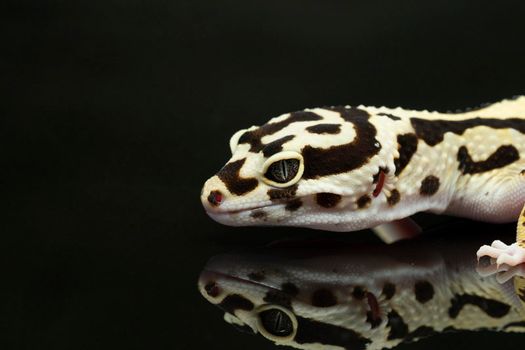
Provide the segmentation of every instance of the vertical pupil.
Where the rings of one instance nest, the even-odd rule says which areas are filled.
[[[287,165],[285,160],[281,160],[283,161],[280,161],[280,169],[282,176],[282,180],[285,181],[288,179],[288,172]]]

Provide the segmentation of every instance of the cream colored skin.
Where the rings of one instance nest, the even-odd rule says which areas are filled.
[[[407,247],[402,245],[384,246],[370,250],[363,248],[340,248],[335,251],[320,252],[314,257],[297,259],[297,255],[302,249],[289,249],[290,256],[254,255],[247,254],[217,256],[209,262],[199,278],[199,290],[210,303],[218,306],[228,295],[238,295],[254,304],[251,310],[236,309],[232,313],[226,313],[224,319],[229,323],[248,327],[274,343],[302,349],[343,349],[342,345],[335,346],[340,333],[348,329],[367,341],[366,349],[391,348],[405,341],[412,341],[450,329],[475,331],[483,329],[504,332],[525,332],[525,310],[514,291],[512,279],[497,282],[492,265],[481,268],[483,274],[476,273],[476,259],[472,256],[465,256],[464,251],[472,250],[479,242],[458,242],[452,247],[446,243],[442,247],[434,241],[429,244],[419,242]],[[261,322],[260,312],[273,308],[281,310],[292,319],[294,330],[288,337],[275,336],[266,330]],[[508,307],[508,312],[492,315],[478,306],[469,303],[456,310],[458,314],[451,317],[450,311],[458,297],[473,296]],[[299,292],[290,299],[290,308],[268,302],[267,293],[280,290],[282,284],[292,282]],[[371,310],[366,298],[362,299],[354,297],[353,290],[357,286],[374,295],[378,302],[381,320],[374,328],[367,320],[367,313]],[[321,328],[326,333],[316,339],[317,334],[309,334],[312,342],[301,341],[297,335],[301,330],[300,318],[316,322],[316,324],[341,327],[334,331]],[[336,304],[328,307],[312,306],[312,293],[320,289],[328,291],[336,297]],[[434,293],[429,300],[417,301],[415,286],[420,281],[431,283]],[[389,321],[389,314],[394,310],[407,328],[392,326]],[[210,281],[214,283],[220,292],[210,296],[205,287]],[[395,291],[389,299],[383,291],[386,283],[395,285]],[[258,281],[249,277],[255,271],[265,278]],[[351,348],[349,341],[345,348]],[[309,332],[316,329],[309,327]]]
[[[525,134],[513,128],[494,128],[487,126],[474,126],[461,133],[445,132],[443,141],[432,147],[419,138],[416,152],[401,173],[396,177],[394,161],[399,156],[397,136],[415,132],[410,118],[419,118],[429,120],[463,120],[475,118],[507,119],[512,118],[525,119],[525,95],[511,100],[505,100],[474,111],[452,114],[434,112],[358,106],[370,114],[369,121],[377,131],[376,139],[381,143],[381,150],[360,167],[347,172],[311,179],[302,179],[300,175],[284,186],[273,183],[264,177],[267,166],[276,160],[294,157],[303,163],[301,152],[304,146],[326,148],[351,142],[356,135],[354,124],[343,120],[338,112],[320,108],[308,110],[322,116],[322,121],[295,122],[275,133],[263,137],[261,141],[266,144],[288,135],[295,136],[292,140],[283,144],[283,150],[268,159],[261,153],[249,152],[250,144],[237,143],[244,130],[237,132],[230,141],[232,156],[229,163],[246,158],[239,174],[241,178],[255,178],[258,182],[257,188],[241,196],[230,192],[218,176],[214,176],[205,183],[201,198],[205,209],[212,218],[224,224],[237,226],[258,225],[296,226],[333,231],[353,231],[373,227],[408,217],[417,212],[445,213],[483,221],[499,223],[517,221],[525,202]],[[480,162],[485,160],[502,145],[512,145],[518,151],[519,159],[505,166],[475,174],[462,174],[459,168],[458,153],[459,147],[466,146],[473,161]],[[478,255],[489,255],[498,259],[499,264],[515,265],[525,261],[525,233],[520,228],[516,245],[507,246],[497,241],[490,247],[483,247]],[[297,185],[295,196],[301,200],[302,206],[294,211],[285,210],[286,202],[271,200],[268,195],[268,190]],[[307,132],[306,128],[321,123],[341,123],[341,132],[336,135],[326,134],[320,135]],[[328,193],[340,195],[342,199],[333,208],[322,208],[315,200],[317,193]],[[439,178],[439,189],[432,195],[422,195],[420,191],[422,182],[429,175]],[[377,197],[372,196],[375,186],[371,179],[382,168],[388,168],[384,186]],[[207,199],[210,191],[219,191],[224,195],[220,206],[211,205]],[[388,204],[387,199],[395,188],[400,194],[400,201],[393,206]],[[357,200],[367,194],[372,200],[366,208],[358,208]],[[288,114],[269,120],[269,124],[279,122],[288,118]],[[396,116],[400,120],[393,120],[381,115],[383,112]],[[256,217],[253,212],[264,210],[264,218]]]

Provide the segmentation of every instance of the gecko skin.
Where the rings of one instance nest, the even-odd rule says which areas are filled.
[[[199,290],[206,299],[223,310],[225,321],[243,330],[260,335],[277,344],[303,349],[328,349],[371,350],[388,348],[444,332],[474,331],[525,332],[525,289],[518,276],[499,283],[495,275],[489,276],[492,265],[484,267],[485,274],[476,273],[476,257],[463,254],[479,246],[479,240],[463,240],[454,236],[454,246],[448,242],[412,240],[389,245],[360,246],[347,246],[338,241],[337,248],[303,247],[288,247],[284,250],[274,247],[254,253],[244,252],[213,257],[199,277]]]
[[[525,262],[525,227],[523,223],[525,196],[525,95],[477,109],[455,114],[381,107],[350,106],[317,108],[285,114],[272,119],[266,124],[238,131],[230,140],[232,157],[222,169],[205,183],[201,197],[205,209],[212,218],[224,224],[237,226],[256,225],[298,226],[333,231],[353,231],[377,226],[406,218],[418,212],[444,213],[489,222],[504,223],[519,220],[516,243],[508,246],[499,241],[480,249],[477,256],[490,255],[501,264],[515,265]]]

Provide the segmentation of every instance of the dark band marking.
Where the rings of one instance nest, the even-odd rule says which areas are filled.
[[[302,153],[305,167],[303,175],[303,179],[310,179],[347,172],[360,167],[367,163],[369,159],[378,153],[382,147],[376,139],[376,129],[368,120],[369,115],[366,111],[354,108],[333,107],[329,109],[339,112],[344,120],[353,123],[355,129],[356,135],[353,141],[347,144],[340,145],[327,148],[315,148],[310,146],[306,146],[302,149]]]
[[[433,298],[434,294],[434,289],[432,285],[432,284],[427,281],[419,281],[414,285],[414,289],[416,300],[421,303],[425,303],[429,301]]]
[[[473,161],[466,147],[464,146],[460,147],[457,155],[457,159],[459,163],[458,169],[462,171],[463,174],[475,174],[501,168],[514,162],[520,159],[519,151],[512,145],[505,145],[500,147],[485,160],[477,162]]]
[[[263,219],[267,217],[267,213],[263,210],[259,209],[260,210],[255,210],[250,213],[250,217],[254,218],[255,219]]]
[[[357,287],[354,287],[352,294],[355,299],[360,300],[364,299],[365,297],[365,292],[364,288],[360,286],[355,286]]]
[[[294,284],[290,282],[287,282],[282,284],[281,289],[285,294],[292,296],[296,296],[299,292],[299,291],[298,287]]]
[[[297,198],[290,201],[285,205],[285,210],[290,211],[292,212],[297,210],[301,207],[303,203],[302,203],[301,199]]]
[[[456,294],[451,301],[451,306],[448,311],[450,318],[456,318],[459,314],[465,305],[469,304],[477,306],[489,316],[495,318],[500,318],[508,314],[510,310],[510,305],[501,302],[496,300],[489,299],[475,295],[465,294],[460,295]]]
[[[329,346],[339,346],[349,350],[364,350],[367,348],[367,344],[372,343],[370,339],[364,337],[355,331],[342,327],[320,322],[310,319],[297,316],[298,327],[294,340],[299,344],[313,344],[317,343]]]
[[[220,289],[215,281],[209,281],[204,287],[204,289],[208,295],[214,298],[218,296],[220,293]]]
[[[410,134],[398,135],[397,137],[399,157],[394,159],[395,171],[395,175],[397,176],[401,173],[411,160],[412,156],[416,153],[418,145],[418,140],[416,135],[412,133],[408,133]]]
[[[267,194],[271,200],[280,200],[291,199],[295,198],[296,190],[297,192],[298,185],[293,185],[293,186],[281,189],[272,189],[268,190]]]
[[[259,282],[264,280],[265,279],[265,275],[264,271],[259,271],[257,272],[253,272],[248,274],[247,276],[250,280],[257,281]]]
[[[436,332],[432,327],[424,326],[420,326],[415,330],[411,332],[406,336],[405,341],[408,342],[416,341],[422,338],[424,338],[439,334],[439,332]]]
[[[341,195],[330,193],[317,193],[316,197],[316,201],[319,206],[326,208],[331,208],[335,206],[339,203],[341,199]]]
[[[224,298],[217,306],[223,310],[233,315],[235,312],[235,310],[244,310],[249,311],[254,308],[254,304],[249,300],[237,294],[231,294]]]
[[[298,122],[322,120],[322,117],[312,112],[301,111],[290,113],[289,117],[279,122],[272,123],[268,123],[256,129],[243,133],[239,139],[239,144],[248,143],[250,144],[250,151],[256,153],[260,151],[264,146],[260,140],[265,136],[271,135],[283,129],[293,123]]]
[[[365,208],[369,206],[371,202],[371,198],[367,195],[362,195],[364,196],[359,197],[356,203],[358,207],[359,208],[361,209]]]
[[[283,137],[271,142],[264,146],[263,150],[263,155],[267,158],[273,155],[282,151],[283,149],[283,144],[291,140],[296,136],[293,135],[290,135]]]
[[[341,125],[339,124],[331,124],[327,123],[325,124],[318,124],[311,126],[307,127],[306,130],[311,133],[320,134],[336,134],[340,133],[340,129]]]
[[[393,189],[391,192],[389,197],[387,197],[387,203],[391,206],[393,206],[397,204],[400,200],[400,194],[398,190],[397,189]]]
[[[273,290],[269,290],[266,294],[263,300],[271,304],[274,304],[282,306],[287,308],[291,310],[292,309],[291,302],[291,295],[288,294],[283,291]]]
[[[254,178],[244,178],[240,177],[240,170],[244,164],[247,158],[244,158],[227,164],[216,174],[219,178],[226,186],[229,191],[234,194],[239,196],[252,191],[258,186],[258,180]]]
[[[401,339],[405,338],[408,334],[408,326],[397,312],[396,310],[392,309],[387,316],[388,319],[387,326],[391,329],[387,338],[389,340],[397,339]]]
[[[383,287],[382,293],[385,297],[388,301],[389,300],[394,296],[396,291],[396,287],[394,284],[387,282]]]
[[[436,176],[430,175],[429,175],[422,180],[420,190],[420,194],[429,196],[435,194],[438,190],[440,186],[440,180]]]
[[[506,330],[508,328],[514,327],[525,328],[525,321],[518,321],[516,322],[512,322],[504,326],[503,329]]]
[[[397,116],[387,113],[380,113],[376,114],[379,116],[383,116],[387,117],[392,120],[396,121],[401,120],[401,118]]]
[[[525,133],[525,120],[516,118],[503,119],[487,118],[481,118],[477,117],[472,119],[460,120],[431,120],[416,118],[411,118],[411,123],[417,136],[425,141],[430,146],[434,146],[442,142],[446,133],[450,132],[461,136],[467,129],[479,126],[485,126],[497,129],[502,129],[507,128],[514,129],[522,133]]]
[[[311,301],[313,306],[316,307],[329,307],[333,306],[337,304],[337,299],[333,293],[330,290],[326,289],[318,289],[312,293]]]

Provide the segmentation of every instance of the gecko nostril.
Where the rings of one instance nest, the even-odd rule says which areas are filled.
[[[212,191],[211,191],[207,198],[210,203],[214,206],[217,206],[221,204],[223,200],[223,195],[220,191],[216,190]]]

